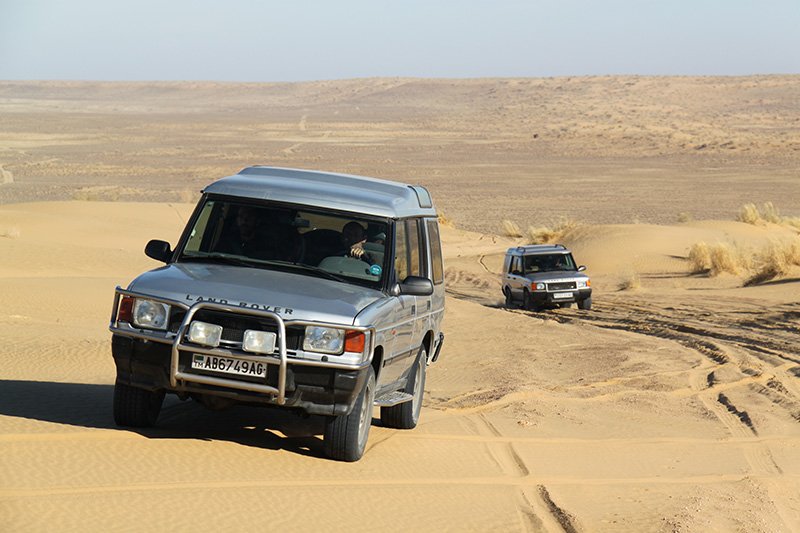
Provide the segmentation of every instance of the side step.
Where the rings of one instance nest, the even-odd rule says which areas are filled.
[[[375,399],[374,404],[376,406],[388,407],[413,400],[413,398],[411,394],[398,391],[394,391],[386,393]]]

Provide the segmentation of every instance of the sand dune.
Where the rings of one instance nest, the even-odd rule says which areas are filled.
[[[0,273],[0,335],[4,340],[0,405],[0,526],[7,531],[192,529],[403,530],[609,531],[708,530],[789,531],[800,525],[800,446],[797,327],[797,297],[772,298],[768,308],[756,294],[730,296],[736,290],[716,287],[713,279],[698,280],[698,292],[671,287],[621,293],[599,283],[592,313],[569,309],[537,314],[500,308],[496,259],[514,240],[449,228],[443,232],[450,290],[446,320],[447,344],[440,360],[430,368],[421,425],[413,431],[390,430],[374,422],[366,456],[354,465],[324,460],[318,420],[244,407],[218,413],[170,398],[156,427],[142,432],[116,428],[110,415],[114,376],[107,325],[113,287],[156,265],[140,251],[151,236],[176,241],[191,204],[64,202],[0,206],[2,269]],[[628,262],[648,272],[686,278],[678,255],[693,240],[723,235],[759,239],[763,232],[739,224],[697,223],[675,228],[641,225],[580,228],[572,238],[578,257],[598,279],[615,274],[618,262]]]

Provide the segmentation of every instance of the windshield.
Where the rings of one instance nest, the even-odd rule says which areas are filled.
[[[577,270],[571,254],[538,254],[524,257],[524,274],[528,274],[537,272],[558,271],[575,271]]]
[[[375,287],[380,286],[387,270],[384,246],[388,232],[388,220],[322,210],[214,199],[208,199],[202,207],[185,244],[179,255],[178,261],[198,261],[294,271],[300,274],[339,280]]]

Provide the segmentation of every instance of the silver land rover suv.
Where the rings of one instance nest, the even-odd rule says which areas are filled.
[[[591,310],[591,287],[590,278],[584,274],[585,266],[577,266],[570,251],[561,244],[554,245],[533,245],[510,248],[506,253],[503,270],[502,289],[507,307],[511,307],[520,301],[525,309],[537,311],[546,307],[568,307],[577,302],[579,309]]]
[[[364,453],[375,405],[379,406],[382,425],[402,429],[415,428],[420,414],[427,366],[437,359],[444,339],[441,331],[445,298],[444,276],[437,214],[428,191],[424,187],[344,174],[255,166],[210,184],[205,191],[174,250],[165,241],[149,241],[145,254],[166,264],[136,277],[126,289],[116,288],[111,321],[112,351],[117,371],[113,407],[115,421],[120,426],[149,427],[155,423],[166,393],[194,400],[216,410],[238,403],[281,407],[305,414],[325,416],[324,451],[330,459],[357,461]]]

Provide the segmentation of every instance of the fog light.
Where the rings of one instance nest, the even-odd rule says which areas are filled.
[[[206,346],[215,347],[219,345],[222,332],[222,327],[217,325],[196,321],[192,321],[189,332],[189,340],[194,343]]]
[[[255,330],[246,330],[244,334],[243,345],[243,350],[256,353],[269,354],[274,352],[276,341],[276,334],[272,332],[259,331]]]

